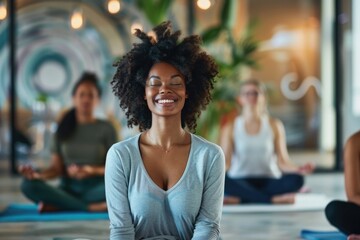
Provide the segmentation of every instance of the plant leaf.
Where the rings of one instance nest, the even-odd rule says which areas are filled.
[[[237,2],[237,0],[225,0],[223,4],[223,6],[221,14],[221,24],[223,28],[231,29],[234,27],[236,18]]]
[[[172,0],[158,0],[154,1],[150,0],[137,0],[136,3],[139,9],[141,9],[144,13],[148,19],[154,26],[157,25],[166,20],[166,17],[168,10],[172,3]]]
[[[219,37],[220,34],[223,29],[222,26],[218,26],[207,29],[202,35],[202,40],[204,44],[208,44],[212,42]]]

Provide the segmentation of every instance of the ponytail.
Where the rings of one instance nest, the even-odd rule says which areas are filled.
[[[70,138],[74,132],[77,126],[76,113],[76,112],[75,108],[72,108],[64,115],[59,124],[56,133],[56,137],[59,142],[64,141]]]

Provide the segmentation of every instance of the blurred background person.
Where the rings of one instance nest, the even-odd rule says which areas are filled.
[[[52,154],[50,166],[44,170],[38,171],[27,165],[20,165],[18,169],[20,173],[24,178],[21,187],[22,192],[31,200],[39,205],[39,212],[62,210],[101,211],[106,211],[104,180],[104,170],[106,154],[111,145],[117,141],[117,135],[113,126],[107,121],[95,118],[94,112],[101,95],[101,91],[95,74],[85,72],[76,83],[72,91],[73,104],[73,108],[66,112],[60,120],[52,145]],[[53,179],[61,176],[61,182],[59,187],[55,187],[45,182],[45,180]]]
[[[227,172],[225,182],[225,194],[224,203],[281,203],[294,203],[295,199],[295,193],[303,186],[304,180],[303,175],[310,173],[314,170],[314,164],[308,163],[299,167],[290,162],[286,144],[285,133],[284,126],[280,120],[269,116],[266,105],[265,88],[261,82],[255,79],[250,79],[243,82],[240,87],[240,91],[237,100],[242,107],[242,112],[235,120],[225,125],[220,142],[225,154]]]

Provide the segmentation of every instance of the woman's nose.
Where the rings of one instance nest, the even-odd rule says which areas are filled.
[[[167,84],[162,84],[161,88],[160,89],[160,94],[163,94],[171,92],[171,90],[168,86]]]

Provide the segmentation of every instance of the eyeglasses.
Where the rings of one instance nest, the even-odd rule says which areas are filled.
[[[256,91],[250,91],[246,92],[242,92],[241,95],[248,97],[253,96],[254,97],[258,97],[260,94],[260,92]]]

